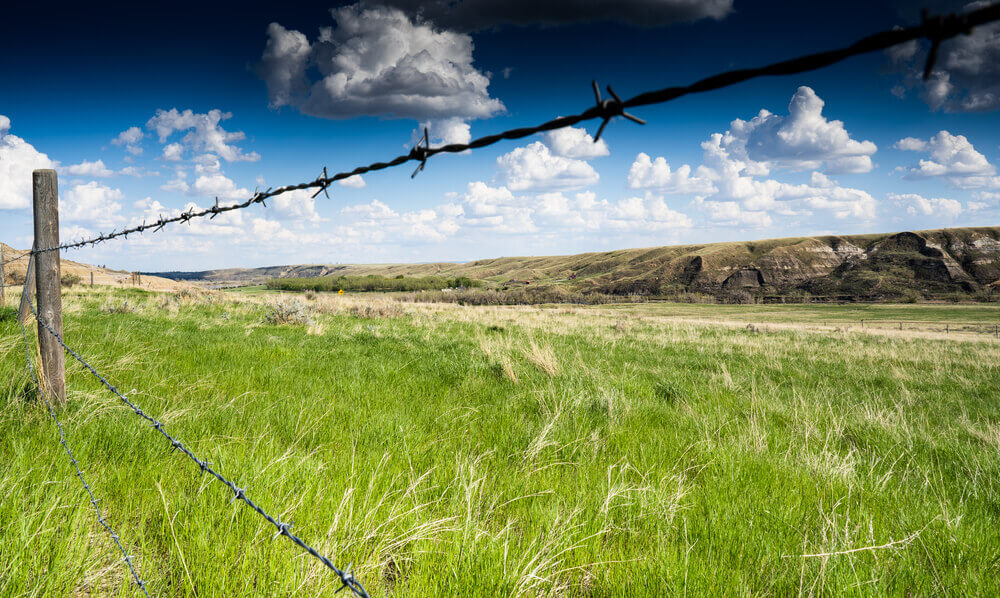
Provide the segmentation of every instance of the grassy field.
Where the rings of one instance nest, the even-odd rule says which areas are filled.
[[[986,306],[740,306],[648,304],[594,307],[472,307],[394,303],[386,299],[323,295],[312,301],[232,293],[162,295],[133,290],[72,289],[65,294],[66,341],[185,443],[340,566],[350,561],[373,596],[912,595],[997,595],[1000,580],[1000,342],[988,335],[856,330],[822,325],[839,317],[899,320],[997,322],[1000,310]],[[180,454],[72,361],[67,361],[68,406],[59,411],[71,448],[154,596],[328,596],[339,586],[334,575],[282,537],[272,541],[273,528]],[[45,410],[31,396],[19,326],[4,316],[0,326],[0,517],[0,596],[135,596],[126,568],[96,520]],[[278,301],[301,301],[280,312],[292,323],[273,325]]]

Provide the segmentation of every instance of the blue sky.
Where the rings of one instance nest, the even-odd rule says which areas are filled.
[[[31,6],[13,7],[0,49],[0,240],[22,249],[31,243],[30,170],[46,166],[59,169],[63,238],[83,237],[197,206],[245,199],[256,188],[294,183],[405,153],[422,125],[430,125],[432,142],[459,141],[585,109],[591,103],[590,80],[612,85],[623,96],[842,45],[875,31],[916,22],[918,10],[910,2],[816,3],[664,0],[622,0],[611,12],[584,0],[539,3],[463,0],[455,4],[386,0],[359,4],[231,7],[177,4],[156,14],[133,7],[45,9],[48,25]],[[844,234],[1000,223],[1000,28],[994,26],[944,46],[931,82],[918,80],[927,46],[914,44],[803,75],[765,79],[634,111],[649,124],[613,121],[598,145],[591,138],[598,124],[429,160],[426,170],[411,181],[412,166],[382,171],[331,189],[331,200],[299,192],[232,215],[72,252],[65,257],[134,270],[198,269],[295,263],[460,261],[507,255],[556,254],[621,248],[829,233]],[[962,4],[936,3],[937,10],[961,10]]]

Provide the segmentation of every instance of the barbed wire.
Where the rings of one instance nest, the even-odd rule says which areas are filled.
[[[165,430],[163,424],[146,413],[123,394],[74,350],[66,344],[61,336],[40,318],[32,304],[31,309],[36,320],[58,341],[60,345],[136,414],[147,421],[170,442],[173,449],[181,451],[197,464],[203,473],[208,472],[231,490],[234,494],[234,499],[239,499],[267,520],[277,531],[273,538],[283,535],[317,559],[330,569],[340,578],[342,585],[336,592],[348,587],[359,598],[370,598],[367,592],[351,571],[352,563],[342,570],[335,566],[331,561],[290,531],[291,523],[284,523],[270,515],[246,496],[246,489],[239,487],[212,468],[210,463],[200,459],[190,450]]]
[[[266,205],[266,200],[296,190],[317,189],[313,197],[323,192],[329,197],[327,190],[332,183],[354,176],[397,166],[412,161],[420,162],[411,178],[423,170],[428,159],[442,153],[458,153],[561,128],[566,128],[588,120],[601,119],[594,141],[598,141],[608,123],[616,116],[621,116],[639,124],[645,124],[644,120],[626,112],[627,108],[665,103],[686,95],[719,89],[759,77],[795,74],[820,69],[854,56],[882,50],[917,39],[927,39],[932,43],[924,71],[924,79],[929,77],[936,61],[939,46],[942,41],[971,32],[974,27],[1000,20],[1000,2],[965,13],[930,16],[924,11],[920,25],[875,33],[842,48],[806,55],[756,68],[733,70],[708,77],[686,86],[671,87],[642,93],[623,101],[609,84],[607,88],[610,98],[602,98],[596,81],[592,82],[596,105],[578,114],[556,118],[535,126],[512,129],[499,133],[478,138],[467,143],[431,147],[426,129],[422,138],[410,151],[387,162],[378,162],[330,175],[324,166],[322,175],[312,181],[259,191],[242,203],[220,205],[217,197],[213,207],[198,211],[190,209],[170,218],[159,217],[156,221],[78,241],[31,251],[38,253],[95,245],[108,240],[152,230],[156,233],[168,224],[209,216],[213,217],[229,211],[243,209],[255,204]]]
[[[20,321],[20,325],[25,348],[25,353],[27,365],[31,378],[59,431],[59,440],[70,460],[76,472],[75,474],[88,494],[90,502],[97,514],[97,520],[114,542],[118,549],[122,554],[134,580],[145,596],[149,598],[149,594],[146,588],[146,582],[142,581],[132,562],[133,557],[129,556],[122,544],[119,536],[105,519],[92,490],[85,478],[66,440],[64,430],[35,372],[32,360],[24,322]]]

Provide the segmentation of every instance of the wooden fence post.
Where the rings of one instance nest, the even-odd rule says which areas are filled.
[[[49,331],[42,326],[41,321],[61,336],[62,332],[61,279],[60,252],[56,250],[35,254],[35,275],[37,300],[38,328],[38,340],[40,349],[43,384],[57,402],[65,402],[65,359],[62,347]],[[59,245],[57,173],[51,169],[33,170],[33,203],[35,248],[55,247]]]
[[[92,270],[90,273],[90,287],[93,288],[94,286],[94,274]]]
[[[35,256],[31,254],[28,261],[26,273],[18,311],[18,320],[23,325],[28,325],[31,315],[30,303],[34,300],[35,286],[35,272],[34,268]]]
[[[6,281],[5,270],[5,266],[3,248],[0,244],[0,307],[6,307],[5,296]]]

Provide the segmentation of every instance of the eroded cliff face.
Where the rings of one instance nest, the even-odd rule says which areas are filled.
[[[718,290],[743,289],[779,293],[801,290],[842,295],[863,296],[869,292],[873,296],[903,287],[932,292],[964,291],[969,292],[997,283],[1000,278],[1000,238],[997,229],[964,229],[960,236],[949,231],[917,232],[902,232],[865,243],[842,237],[811,238],[798,244],[778,247],[745,264],[723,268],[713,276],[702,273],[701,289],[711,291],[719,278]],[[876,285],[866,289],[866,282]]]
[[[1000,228],[982,228],[908,232],[885,235],[853,236],[832,236],[699,246],[679,255],[663,256],[654,264],[649,260],[631,260],[633,269],[625,274],[620,268],[608,268],[596,281],[597,290],[613,293],[666,294],[682,290],[716,295],[744,291],[760,295],[780,295],[805,291],[815,294],[842,297],[873,298],[888,296],[910,289],[927,293],[974,292],[1000,283]]]

